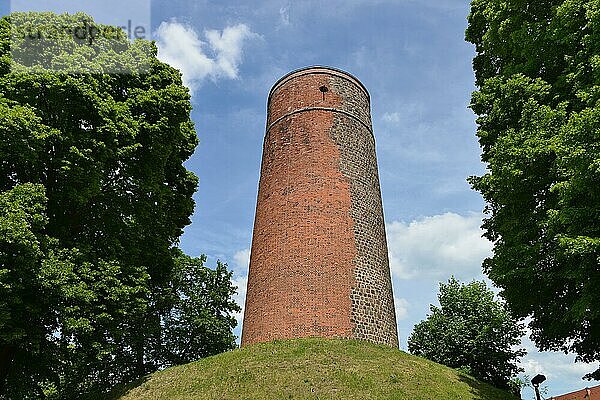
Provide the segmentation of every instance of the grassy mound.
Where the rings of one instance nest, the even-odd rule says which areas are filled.
[[[151,375],[135,387],[124,390],[118,400],[147,399],[193,400],[206,399],[345,399],[411,399],[438,399],[443,400],[466,399],[513,400],[517,398],[452,369],[388,347],[352,340],[300,339],[256,345],[211,357],[189,364],[171,368]]]

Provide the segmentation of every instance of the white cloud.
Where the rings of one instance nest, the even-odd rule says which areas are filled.
[[[397,321],[404,320],[408,315],[408,310],[409,304],[407,300],[403,298],[394,297],[396,316]]]
[[[548,379],[541,385],[548,389],[548,395],[558,395],[581,389],[587,386],[591,386],[589,382],[581,379],[585,374],[592,372],[598,367],[597,364],[576,363],[574,354],[568,355],[558,352],[538,352],[535,348],[531,349],[525,346],[531,352],[522,359],[519,365],[524,368],[525,371],[521,378],[528,377],[529,379],[538,374],[544,374]],[[529,341],[526,338],[524,342]],[[565,385],[568,381],[569,385]]]
[[[246,249],[240,250],[235,253],[233,257],[234,262],[237,268],[238,269],[242,270],[247,271],[248,267],[249,267],[250,255],[250,250],[251,249],[247,248]]]
[[[524,369],[527,376],[532,377],[538,374],[544,374],[547,378],[547,384],[550,390],[551,394],[557,395],[569,390],[575,390],[583,388],[586,384],[581,378],[588,373],[593,372],[598,366],[594,363],[575,362],[576,355],[572,354],[564,354],[563,352],[551,351],[540,352],[530,338],[531,334],[531,329],[526,326],[526,335],[523,337],[522,346],[528,353],[523,357],[520,364]],[[556,388],[556,384],[561,381],[576,382],[581,381],[581,387],[563,388]],[[529,323],[531,319],[527,318],[524,323]]]
[[[386,122],[397,123],[401,121],[401,114],[397,112],[392,112],[394,113],[384,113],[383,117],[381,118]]]
[[[215,30],[209,30],[205,31],[205,35],[209,42],[211,49],[217,53],[215,73],[217,76],[222,75],[233,80],[238,77],[238,65],[240,64],[242,56],[242,47],[245,40],[257,36],[244,24],[236,24],[238,25],[226,27],[222,32]]]
[[[237,321],[240,331],[243,323],[246,294],[247,284],[247,274],[242,276],[235,276],[232,280],[233,285],[237,288],[237,293],[233,296],[233,300],[240,306],[241,310],[240,312],[233,314]]]
[[[241,307],[241,311],[234,315],[238,324],[236,331],[238,335],[241,333],[241,329],[243,322],[243,318],[244,312],[248,278],[247,275],[250,258],[250,249],[246,248],[236,252],[233,257],[233,261],[235,265],[234,272],[234,276],[232,280],[233,285],[237,287],[237,293],[233,298],[236,303]]]
[[[204,30],[204,35],[207,42],[201,40],[196,30],[192,27],[173,20],[161,23],[155,34],[158,48],[158,55],[159,59],[177,68],[182,72],[184,84],[194,91],[208,78],[214,81],[224,78],[231,79],[237,79],[239,75],[239,66],[242,60],[244,42],[249,39],[260,37],[251,31],[244,23],[226,27],[223,31],[213,30]]]
[[[280,17],[280,25],[285,26],[291,25],[290,24],[290,6],[289,2],[286,6],[282,6],[279,11]]]
[[[470,279],[481,275],[481,264],[484,258],[491,255],[492,244],[482,237],[481,223],[482,215],[474,213],[464,216],[453,213],[447,213],[417,220],[407,223],[396,221],[386,225],[391,270],[394,277],[400,279],[422,278],[439,279],[454,275],[459,279],[464,278]]]
[[[394,106],[394,111],[385,112],[381,117],[383,121],[391,125],[396,125],[400,123],[405,125],[409,123],[413,124],[422,122],[423,120],[427,119],[427,108],[425,104],[421,102],[401,102]]]

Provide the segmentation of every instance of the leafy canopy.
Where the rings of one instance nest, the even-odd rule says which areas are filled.
[[[531,316],[532,339],[541,350],[559,350],[576,352],[580,361],[592,362],[600,360],[600,212],[600,0],[472,0],[466,39],[477,47],[473,63],[478,89],[472,96],[471,108],[478,116],[478,135],[488,173],[470,179],[472,186],[482,194],[486,202],[485,236],[494,243],[493,256],[484,262],[484,269],[498,286],[511,309],[519,317]],[[600,379],[600,368],[587,377]]]
[[[11,40],[12,26],[76,28],[95,24],[84,14],[27,13],[0,18],[0,398],[79,398],[91,392],[105,393],[114,385],[129,382],[157,369],[224,351],[235,346],[231,329],[236,325],[231,313],[239,309],[232,301],[231,273],[220,263],[214,271],[204,266],[205,258],[190,258],[175,247],[193,211],[197,177],[182,165],[194,152],[198,141],[190,115],[190,97],[177,70],[157,60],[155,44],[141,40],[130,42],[123,33],[111,39],[79,44],[71,35],[44,42]],[[28,65],[19,63],[17,55],[27,53],[27,45],[39,53]],[[129,73],[105,73],[117,70]]]
[[[468,284],[461,283],[452,277],[447,283],[440,283],[438,298],[441,307],[430,305],[431,315],[416,325],[408,340],[408,348],[411,353],[451,367],[463,370],[475,377],[500,388],[515,389],[512,381],[521,370],[516,364],[519,358],[525,354],[524,350],[514,348],[520,344],[525,327],[511,315],[502,302],[495,300],[493,292],[486,286],[485,282],[474,281]]]

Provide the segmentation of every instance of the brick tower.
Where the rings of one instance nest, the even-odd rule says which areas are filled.
[[[242,345],[287,338],[318,337],[356,338],[398,347],[398,340],[374,140],[370,115],[370,99],[367,90],[355,77],[343,71],[325,67],[310,67],[292,72],[277,81],[269,93],[267,122],[253,236],[242,338]]]

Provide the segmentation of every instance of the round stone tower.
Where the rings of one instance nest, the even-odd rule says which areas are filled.
[[[331,337],[361,339],[397,347],[398,340],[374,140],[370,115],[370,99],[366,88],[353,76],[343,71],[326,67],[311,67],[291,72],[276,82],[269,94],[267,122],[253,236],[242,338],[242,345],[281,339],[309,337]]]

